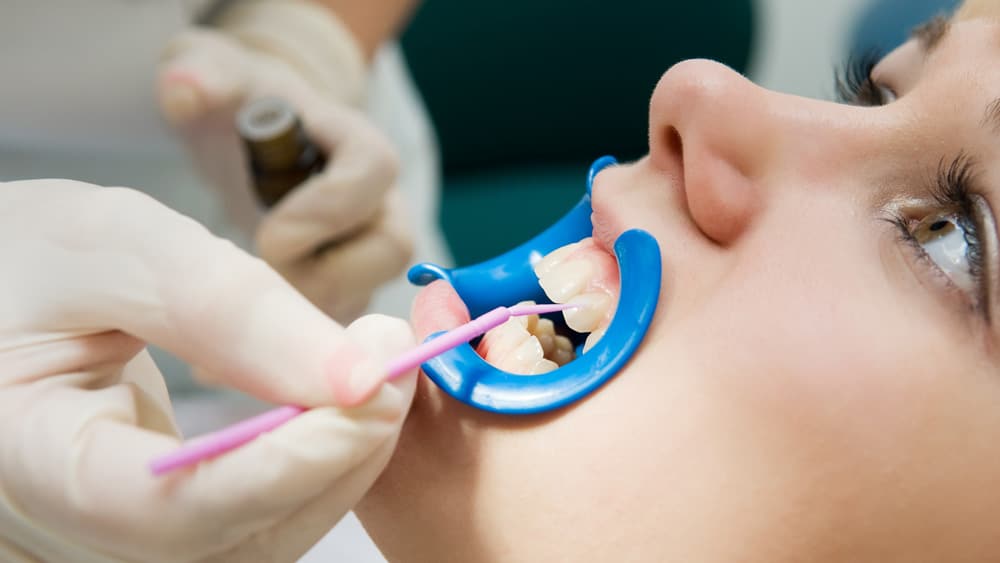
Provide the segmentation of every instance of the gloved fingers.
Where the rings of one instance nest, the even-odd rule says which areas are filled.
[[[366,353],[384,363],[388,363],[397,356],[417,345],[409,326],[404,320],[384,315],[371,314],[359,318],[348,326],[347,332],[355,339]],[[361,381],[338,378],[334,378],[334,389],[342,404],[349,406],[359,405],[370,398],[381,387],[384,380],[380,377]],[[413,386],[417,370],[413,369],[409,375],[401,375],[386,385],[402,390],[404,399],[408,408],[414,388]]]
[[[6,388],[0,396],[0,436],[4,445],[4,453],[0,458],[0,508],[13,513],[13,536],[23,535],[29,546],[35,528],[30,525],[20,533],[18,527],[25,522],[44,522],[47,533],[84,545],[114,544],[129,529],[121,523],[149,521],[144,512],[150,505],[147,488],[151,480],[134,474],[137,467],[129,457],[160,450],[176,443],[177,435],[169,409],[155,384],[163,385],[162,378],[147,352],[142,352],[128,362],[89,362],[89,367],[78,373],[51,375],[40,381]],[[94,336],[112,341],[123,339],[113,332]],[[127,478],[115,480],[126,469],[132,469]],[[131,560],[141,559],[136,551]]]
[[[341,381],[356,400],[347,402],[366,402],[358,407],[341,409],[325,408],[306,412],[285,425],[236,450],[200,466],[190,476],[178,475],[177,479],[190,479],[190,494],[199,500],[197,513],[237,525],[231,514],[282,514],[280,535],[260,529],[253,534],[262,551],[286,554],[303,550],[314,543],[362,497],[384,467],[393,448],[416,387],[415,371],[386,384],[352,390],[350,381]],[[379,315],[367,315],[348,326],[347,332],[362,345],[368,354],[385,361],[409,349],[414,343],[408,329],[401,330],[404,321]],[[232,475],[246,472],[247,467],[256,468],[245,479],[233,480]],[[265,547],[272,542],[279,542],[271,548]]]
[[[401,274],[413,256],[413,243],[401,208],[402,202],[394,197],[383,213],[379,215],[375,222],[362,231],[318,255],[289,264],[272,257],[279,271],[309,299],[333,318],[342,321],[350,320],[363,310],[377,287]]]
[[[338,523],[364,496],[384,469],[394,451],[399,436],[395,436],[386,440],[355,468],[330,484],[327,489],[301,508],[293,512],[270,528],[254,534],[250,540],[239,544],[230,550],[216,555],[216,560],[237,562],[262,560],[273,561],[295,561],[299,559]]]
[[[175,435],[148,430],[162,423],[150,420],[146,402],[154,400],[126,378],[116,385],[94,390],[60,386],[40,395],[30,385],[16,388],[0,397],[5,454],[0,457],[0,475],[12,509],[37,522],[46,522],[53,532],[84,545],[117,545],[121,551],[112,555],[131,560],[155,560],[151,554],[169,553],[180,560],[194,559],[234,546],[296,513],[336,486],[351,504],[371,484],[383,466],[412,400],[416,379],[411,375],[379,387],[372,398],[359,407],[344,409],[329,407],[314,409],[232,451],[188,469],[155,478],[147,468],[150,461],[180,445]],[[372,316],[358,321],[348,329],[354,338],[366,341],[365,352],[380,358],[394,356],[413,345],[409,331],[392,330],[401,320]],[[309,517],[333,521],[349,509],[352,504],[319,506]],[[148,356],[144,355],[133,367],[143,369]],[[319,532],[309,540],[314,543],[323,535]]]
[[[170,41],[164,52],[158,79],[157,89],[162,112],[169,122],[180,128],[208,119],[216,120],[220,115],[229,129],[233,127],[233,117],[240,105],[254,98],[264,96],[281,96],[304,114],[310,114],[333,104],[321,97],[303,77],[286,63],[275,56],[254,51],[235,39],[213,30],[193,29],[181,33]]]
[[[32,296],[19,293],[16,283],[12,288],[3,283],[14,275],[0,281],[0,310],[8,312],[0,321],[0,334],[20,336],[12,342],[6,339],[0,346],[0,389],[16,385],[31,384],[47,378],[59,378],[67,384],[88,388],[101,387],[109,376],[109,371],[124,365],[142,352],[145,344],[141,340],[117,330],[76,330],[69,334],[59,331],[26,335],[34,327],[25,325],[25,319],[19,317],[18,305],[24,306],[27,313],[34,315],[28,322],[39,321],[47,323],[44,312],[40,311]],[[17,272],[19,264],[6,260],[11,272]],[[0,255],[0,259],[10,257]]]
[[[179,437],[181,433],[176,421],[166,382],[154,360],[147,349],[144,349],[126,365],[120,379],[122,384],[133,386],[137,391],[135,398],[140,415],[137,423],[144,428],[152,431]]]
[[[183,487],[185,497],[193,500],[185,515],[196,519],[194,526],[203,526],[205,521],[220,522],[218,528],[206,532],[204,541],[232,548],[251,538],[264,552],[287,550],[289,542],[296,551],[315,543],[346,513],[374,481],[386,462],[385,450],[393,447],[403,420],[403,391],[386,385],[376,398],[357,409],[322,408],[307,412],[278,429],[239,449],[201,466],[190,476],[178,475],[167,479],[190,479]],[[280,539],[270,531],[280,525],[283,533],[297,530],[296,536],[285,538],[285,544],[268,548],[267,543]],[[315,503],[331,490],[339,490],[345,497],[326,498],[326,503]],[[235,553],[219,560],[243,561],[234,555],[244,551],[237,549]]]
[[[50,180],[9,183],[0,192],[0,207],[17,210],[16,217],[30,217],[35,238],[23,243],[26,257],[51,268],[43,282],[19,291],[17,305],[27,319],[66,331],[99,331],[117,329],[158,345],[214,375],[215,382],[242,390],[269,402],[310,406],[335,404],[330,378],[373,369],[358,344],[262,261],[247,254],[229,242],[211,235],[204,227],[134,190],[96,187],[80,183]]]
[[[170,41],[164,53],[164,62],[158,77],[158,94],[162,111],[167,120],[176,126],[184,126],[215,112],[223,111],[232,114],[248,93],[249,79],[247,68],[250,63],[245,51],[238,43],[218,33],[204,30],[187,30]]]
[[[250,180],[246,158],[234,125],[236,111],[249,94],[251,79],[247,70],[251,62],[244,49],[230,38],[213,31],[193,29],[183,32],[172,39],[165,50],[157,81],[157,93],[162,114],[183,140],[200,173],[220,194],[224,209],[230,222],[244,233],[252,233],[261,217],[261,209],[247,188]]]
[[[303,113],[303,121],[308,133],[329,159],[324,170],[288,194],[261,223],[257,237],[258,251],[272,262],[295,260],[310,254],[319,246],[336,242],[349,236],[373,220],[382,206],[387,193],[392,189],[398,175],[399,165],[395,151],[388,141],[363,115],[349,108],[330,105],[321,111]]]
[[[235,113],[244,102],[263,96],[277,96],[289,102],[299,114],[310,135],[330,161],[325,170],[310,182],[295,189],[274,211],[278,215],[287,214],[287,222],[305,229],[305,241],[297,247],[280,251],[284,256],[294,250],[301,257],[319,236],[335,240],[369,221],[379,206],[381,197],[394,181],[397,167],[390,145],[361,113],[334,100],[321,96],[300,73],[274,55],[254,51],[238,41],[221,33],[205,30],[189,30],[172,40],[165,52],[158,82],[158,91],[163,114],[184,138],[205,176],[224,192],[227,213],[247,233],[260,219],[260,212],[248,191],[247,165],[235,128]]]
[[[71,428],[63,416],[61,426],[42,427],[32,436],[49,450],[62,449],[57,463],[34,453],[16,473],[34,481],[30,497],[24,486],[5,477],[4,482],[19,494],[16,510],[37,522],[45,522],[51,531],[82,545],[114,545],[119,551],[111,555],[131,561],[156,560],[150,554],[169,553],[178,560],[194,560],[240,543],[300,510],[397,434],[405,407],[400,390],[387,385],[376,399],[349,414],[330,407],[312,410],[237,450],[201,464],[193,471],[181,471],[158,478],[148,471],[149,460],[173,450],[180,442],[168,436],[138,428],[111,404],[89,410],[90,418]],[[351,506],[326,506],[332,517],[338,517]],[[48,419],[60,418],[46,411]]]

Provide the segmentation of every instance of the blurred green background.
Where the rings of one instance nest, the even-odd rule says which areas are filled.
[[[541,231],[572,206],[584,194],[586,172],[592,160],[609,153],[625,161],[646,153],[648,99],[658,79],[672,63],[698,56],[718,60],[743,73],[747,70],[757,19],[755,3],[748,0],[708,0],[693,2],[634,0],[511,0],[504,2],[478,2],[466,0],[433,0],[422,4],[402,38],[402,45],[417,85],[424,98],[439,137],[444,175],[441,222],[457,264],[464,265],[495,256]]]

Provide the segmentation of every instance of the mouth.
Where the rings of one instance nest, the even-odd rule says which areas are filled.
[[[513,320],[485,334],[475,346],[466,343],[428,360],[421,368],[429,379],[453,398],[482,410],[512,415],[540,413],[563,407],[597,390],[623,368],[636,351],[650,326],[658,302],[662,272],[659,244],[651,234],[638,228],[616,233],[617,223],[599,223],[604,214],[591,206],[591,189],[597,173],[617,161],[606,156],[593,163],[587,177],[587,192],[575,207],[541,234],[502,255],[475,265],[451,269],[432,264],[417,264],[407,274],[411,282],[423,286],[441,278],[454,290],[442,292],[447,306],[432,306],[434,291],[424,294],[426,307],[414,307],[414,326],[431,325],[431,318],[465,310],[453,319],[477,317],[495,308],[519,303],[551,301],[579,305],[560,316],[532,317]],[[438,325],[438,331],[463,322]],[[431,339],[442,333],[425,331]],[[416,313],[424,310],[426,320]]]
[[[476,348],[477,353],[491,365],[508,373],[522,375],[535,375],[550,372],[570,362],[588,351],[601,340],[612,320],[620,291],[618,266],[614,256],[606,251],[592,238],[586,238],[559,248],[534,263],[533,269],[546,296],[554,303],[570,303],[578,306],[554,318],[534,316],[515,317],[485,334]]]

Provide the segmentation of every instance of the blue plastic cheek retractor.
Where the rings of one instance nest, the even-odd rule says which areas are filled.
[[[483,410],[505,414],[532,414],[556,409],[571,403],[594,391],[618,372],[634,353],[647,331],[655,311],[661,284],[661,262],[659,245],[649,232],[635,229],[620,234],[614,246],[620,274],[620,295],[614,316],[603,337],[592,348],[569,363],[550,372],[536,375],[514,374],[500,370],[486,362],[468,343],[423,363],[422,369],[435,384],[457,400]],[[587,179],[587,192],[578,204],[556,223],[531,240],[500,256],[472,266],[450,269],[431,264],[418,264],[408,274],[411,283],[425,286],[438,278],[448,281],[466,304],[474,318],[496,307],[509,305],[525,300],[548,301],[533,271],[533,264],[555,249],[592,236],[591,211],[591,191],[594,178],[602,169],[617,162],[613,157],[605,156],[592,163]]]

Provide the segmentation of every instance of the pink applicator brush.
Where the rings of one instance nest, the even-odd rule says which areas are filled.
[[[250,441],[261,434],[273,430],[307,410],[303,407],[290,405],[277,408],[220,430],[194,439],[170,453],[154,459],[149,466],[153,475],[162,475],[177,469],[189,466],[211,457],[224,453]],[[558,312],[579,307],[571,304],[544,304],[540,305],[518,305],[510,307],[499,307],[416,347],[386,364],[386,380],[390,381],[410,371],[432,358],[471,340],[502,324],[512,317]]]

